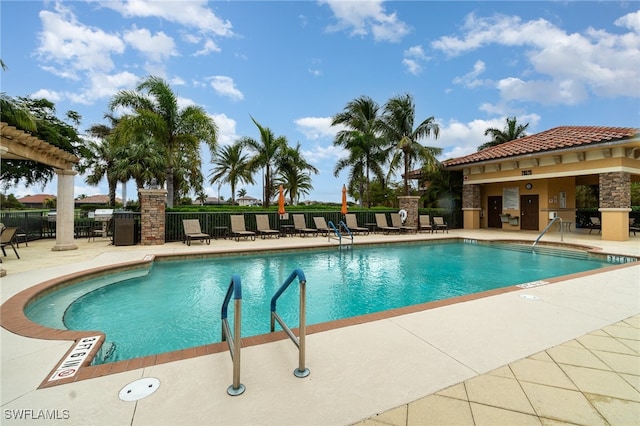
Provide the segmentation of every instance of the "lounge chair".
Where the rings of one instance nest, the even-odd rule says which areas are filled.
[[[420,215],[419,218],[419,230],[422,231],[429,231],[433,234],[434,228],[432,224],[431,225],[430,215]]]
[[[446,222],[444,221],[443,217],[434,217],[433,220],[433,224],[436,234],[438,230],[446,231],[448,234],[448,226]]]
[[[629,218],[629,233],[633,232],[633,235],[636,236],[636,232],[640,232],[640,226],[635,224],[635,219],[633,218]]]
[[[393,213],[389,216],[391,216],[392,226],[400,229],[400,232],[408,232],[417,233],[417,228],[412,226],[407,226],[403,225],[402,219],[399,213]]]
[[[589,229],[589,235],[595,229],[597,229],[600,234],[601,230],[601,222],[599,217],[590,217],[587,226]]]
[[[324,217],[313,217],[314,222],[315,226],[318,231],[318,232],[322,234],[322,236],[328,236],[329,233],[333,230],[328,226]]]
[[[263,240],[268,236],[276,236],[278,239],[280,236],[280,231],[276,230],[270,228],[269,219],[268,215],[256,215],[256,222],[257,234],[261,236]]]
[[[400,233],[400,228],[391,226],[389,226],[386,217],[385,213],[377,213],[375,214],[376,222],[376,229],[381,231],[386,234],[388,234],[391,232],[396,232]]]
[[[354,234],[359,233],[363,233],[366,235],[370,234],[369,233],[369,229],[365,227],[362,227],[358,226],[357,219],[356,215],[352,213],[345,215],[346,224],[350,231]]]
[[[201,230],[200,223],[198,219],[183,219],[183,226],[185,238],[184,238],[183,242],[190,246],[192,240],[199,240],[207,243],[205,244],[210,244],[210,235],[202,232]]]
[[[255,240],[255,236],[256,236],[255,232],[247,230],[245,224],[244,215],[230,215],[231,223],[231,233],[232,237],[235,237],[236,241],[239,241],[240,237],[244,237],[246,239],[251,238],[251,240]]]
[[[316,238],[318,235],[318,230],[313,228],[308,228],[306,225],[305,218],[303,214],[293,214],[294,228],[296,232],[300,233],[300,235],[304,237],[308,234],[315,234]]]
[[[7,257],[5,249],[6,246],[11,246],[18,259],[21,259],[14,244],[16,239],[16,235],[18,228],[16,227],[8,227],[1,231],[0,238],[0,247],[4,256]]]

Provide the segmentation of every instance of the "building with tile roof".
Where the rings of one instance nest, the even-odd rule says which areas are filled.
[[[640,128],[581,126],[562,126],[518,139],[465,156],[443,161],[445,169],[462,171],[463,177],[463,213],[465,229],[498,228],[511,231],[522,230],[542,231],[556,215],[571,226],[575,219],[577,185],[599,185],[599,208],[602,240],[626,241],[629,237],[629,214],[631,210],[630,183],[640,181]],[[412,172],[417,179],[418,172]]]
[[[50,194],[34,194],[36,195],[31,195],[19,198],[18,201],[22,204],[27,208],[32,208],[41,209],[46,208],[45,204],[47,200],[51,199],[55,200],[57,196]]]

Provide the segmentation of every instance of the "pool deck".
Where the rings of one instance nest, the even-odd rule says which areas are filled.
[[[242,348],[241,382],[247,387],[242,396],[227,396],[227,388],[232,382],[232,363],[228,352],[214,353],[45,388],[38,388],[74,344],[70,341],[33,339],[0,329],[1,380],[0,395],[2,425],[18,424],[113,425],[245,425],[310,425],[543,424],[628,425],[640,423],[640,264],[576,276],[550,284],[437,306],[431,309],[308,334],[306,364],[312,374],[300,380],[292,374],[298,363],[297,350],[288,339]],[[211,240],[211,245],[172,243],[159,246],[113,247],[108,240],[77,240],[79,250],[52,252],[52,239],[20,244],[18,261],[10,248],[1,265],[7,272],[0,285],[2,303],[19,292],[49,279],[84,270],[142,259],[147,255],[177,254],[327,245],[326,237],[292,237],[251,241]],[[373,234],[355,238],[361,243],[455,237],[486,240],[513,239],[533,241],[538,233],[451,230],[448,234],[387,235]],[[611,254],[640,256],[640,235],[625,242],[608,242],[580,230],[564,234],[564,242],[591,246]],[[161,384],[154,394],[134,402],[123,402],[118,395],[123,386],[144,377],[157,377]],[[545,234],[542,242],[560,242],[559,233]],[[436,267],[444,259],[425,259]],[[307,277],[311,286],[322,280]],[[212,315],[217,315],[220,307],[212,307]],[[45,421],[37,416],[58,417]]]

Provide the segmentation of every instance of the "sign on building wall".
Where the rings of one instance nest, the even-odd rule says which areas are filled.
[[[519,210],[519,187],[504,187],[503,190],[503,210]]]

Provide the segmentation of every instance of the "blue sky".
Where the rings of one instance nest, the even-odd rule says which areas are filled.
[[[564,125],[590,125],[640,127],[640,10],[637,2],[582,2],[342,1],[162,1],[140,0],[78,1],[22,1],[1,0],[1,58],[9,69],[1,73],[1,89],[6,95],[44,97],[55,102],[59,116],[72,109],[84,117],[80,131],[103,121],[109,99],[120,89],[131,89],[148,74],[167,79],[182,105],[197,104],[205,108],[219,126],[219,142],[226,145],[243,136],[260,137],[250,117],[288,139],[290,146],[300,142],[305,158],[321,171],[312,177],[313,191],[302,199],[339,202],[346,173],[333,177],[335,162],[346,154],[332,144],[337,128],[330,126],[331,117],[343,110],[347,102],[366,94],[382,105],[392,96],[408,92],[414,96],[417,122],[433,115],[440,127],[440,138],[423,140],[425,145],[443,148],[442,160],[471,153],[488,138],[483,135],[487,127],[503,127],[506,117],[516,116],[521,123],[529,123],[529,134]],[[55,181],[44,187],[12,187],[6,191],[19,197],[42,192],[56,194]],[[107,194],[106,185],[88,186],[81,175],[76,177],[75,195]],[[206,178],[212,168],[208,151],[203,149],[203,172]],[[244,187],[252,197],[261,198],[260,185]],[[132,182],[127,188],[127,199],[138,198]],[[218,186],[207,184],[207,195],[218,196]],[[231,188],[223,186],[219,194],[229,199]]]

